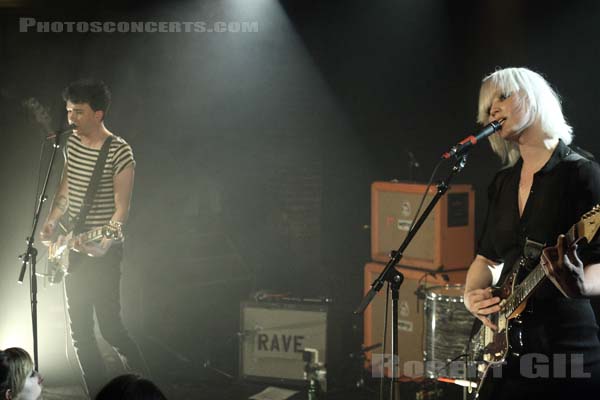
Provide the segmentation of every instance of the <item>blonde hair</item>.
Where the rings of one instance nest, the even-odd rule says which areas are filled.
[[[570,144],[573,138],[571,126],[567,123],[563,114],[560,98],[547,81],[539,74],[526,68],[508,68],[498,70],[483,79],[480,91],[477,121],[484,125],[488,123],[490,108],[495,97],[501,94],[518,94],[518,99],[530,118],[523,130],[532,125],[538,119],[542,130],[548,137],[561,139],[565,144]],[[501,158],[503,163],[508,166],[514,165],[520,157],[519,149],[516,143],[504,140],[497,134],[493,134],[489,138],[492,149]]]
[[[29,354],[22,348],[13,347],[0,352],[2,356],[0,360],[0,368],[5,369],[6,377],[5,381],[0,383],[0,394],[4,397],[7,391],[11,391],[12,398],[16,398],[24,388],[26,380],[34,369],[34,364]]]

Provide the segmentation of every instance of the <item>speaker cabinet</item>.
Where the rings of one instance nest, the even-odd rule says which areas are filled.
[[[424,300],[417,295],[427,287],[443,285],[452,283],[463,284],[466,277],[466,271],[458,271],[445,274],[433,274],[427,271],[422,271],[400,267],[396,268],[405,276],[399,292],[399,312],[398,327],[399,359],[400,372],[402,375],[404,363],[418,361],[423,361],[425,319],[424,318]],[[385,285],[375,297],[364,313],[364,348],[382,343],[387,284]],[[368,292],[370,286],[383,270],[385,265],[378,263],[367,263],[364,268],[364,294]],[[368,364],[374,371],[382,368],[381,357],[374,359],[373,354],[379,355],[384,354],[382,346],[366,354]],[[390,296],[388,307],[387,336],[385,354],[391,354],[391,334],[390,327],[392,319],[392,301]],[[416,378],[416,375],[404,374],[411,378]]]
[[[327,328],[328,306],[324,304],[319,304],[264,302],[242,302],[241,307],[240,375],[246,379],[268,381],[284,381],[290,383],[299,383],[304,381],[304,375],[305,363],[302,356],[305,348],[317,349],[319,361],[325,364],[327,359]]]
[[[464,268],[469,266],[474,256],[474,191],[470,185],[452,185],[449,190],[440,200],[406,250],[400,263],[404,265],[433,270],[448,270]],[[402,183],[374,182],[371,188],[371,254],[374,261],[388,262],[391,250],[397,250],[407,235],[425,189],[427,185]],[[437,191],[436,187],[432,186],[426,196],[421,212],[425,209]]]

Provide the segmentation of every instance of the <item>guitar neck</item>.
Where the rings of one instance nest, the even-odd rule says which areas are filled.
[[[507,299],[504,309],[507,315],[511,315],[530,295],[546,277],[544,270],[540,263],[525,277],[525,278]],[[572,226],[565,236],[566,236],[568,242],[573,243],[577,237],[577,224]]]
[[[507,299],[504,309],[505,309],[507,315],[511,315],[529,296],[538,285],[543,281],[546,276],[542,267],[539,263],[527,276]]]
[[[73,248],[74,244],[79,240],[85,243],[97,240],[104,236],[103,231],[104,227],[99,227],[80,234],[72,238],[69,242],[69,248]]]

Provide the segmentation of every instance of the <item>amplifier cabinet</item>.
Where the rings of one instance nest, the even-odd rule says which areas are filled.
[[[289,383],[297,383],[304,382],[304,375],[305,363],[302,356],[305,348],[317,349],[319,362],[326,364],[327,356],[327,328],[328,306],[320,304],[266,302],[249,302],[241,302],[240,376],[245,379],[269,381],[285,381]]]
[[[470,264],[474,256],[474,191],[470,185],[452,185],[447,193],[442,197],[405,251],[400,263],[404,265],[433,270],[447,270],[465,268]],[[390,252],[397,249],[406,237],[416,213],[426,185],[402,183],[374,182],[371,188],[371,255],[373,260],[386,263],[390,257]],[[432,186],[426,196],[421,212],[425,209],[437,191],[436,187]]]

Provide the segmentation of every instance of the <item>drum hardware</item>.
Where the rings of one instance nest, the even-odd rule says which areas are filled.
[[[381,342],[368,346],[361,345],[361,349],[357,352],[351,353],[347,356],[354,362],[358,362],[358,366],[357,370],[360,371],[360,375],[354,383],[354,388],[366,388],[366,379],[365,375],[366,371],[362,366],[364,364],[366,357],[366,353],[381,348],[383,344]]]

